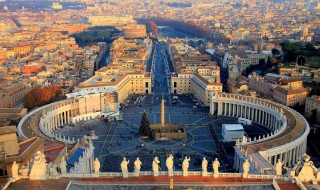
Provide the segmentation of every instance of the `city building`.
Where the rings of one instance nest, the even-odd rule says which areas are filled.
[[[309,97],[306,98],[305,111],[305,117],[309,119],[315,119],[316,122],[320,123],[320,96],[314,96],[316,95]]]
[[[173,94],[193,94],[199,101],[205,105],[209,105],[209,96],[210,92],[214,91],[218,92],[222,92],[222,84],[220,81],[220,68],[216,62],[210,61],[210,55],[202,54],[198,51],[187,45],[184,45],[180,43],[173,43],[168,45],[173,58],[174,70],[175,72],[171,74],[170,83],[170,92]]]
[[[96,71],[94,76],[74,87],[76,92],[95,90],[99,91],[106,89],[113,89],[117,92],[118,96],[118,100],[121,104],[130,94],[151,94],[152,92],[151,78],[150,73],[146,71],[146,63],[150,56],[152,47],[152,42],[148,39],[141,40],[125,39],[121,38],[114,41],[111,47],[109,58],[109,63],[107,67],[104,67],[97,71]]]
[[[30,90],[31,92],[31,88],[28,86],[22,83],[18,83],[14,84],[12,86],[0,87],[0,108],[14,108],[21,107],[23,103],[23,99],[26,93],[27,94]]]
[[[311,90],[312,89],[303,87],[303,83],[304,82],[299,79],[295,78],[291,78],[287,79],[284,79],[280,81],[279,80],[280,85],[274,88],[274,92],[273,96],[275,101],[287,106],[291,106],[300,105],[300,106],[304,105],[309,94]]]
[[[130,39],[139,38],[143,38],[147,37],[146,28],[146,26],[145,25],[131,24],[126,25],[128,26],[123,27],[123,32],[124,38]]]

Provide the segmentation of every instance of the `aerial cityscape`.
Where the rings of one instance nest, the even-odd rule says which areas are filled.
[[[95,190],[215,189],[254,190],[320,190],[320,0],[0,0],[0,182],[2,190],[80,190],[84,189]]]

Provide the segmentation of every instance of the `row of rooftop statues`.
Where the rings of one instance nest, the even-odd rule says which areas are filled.
[[[170,154],[167,158],[165,163],[168,170],[168,176],[173,176],[174,162],[173,155]],[[124,178],[127,178],[129,175],[128,169],[128,165],[130,161],[128,160],[124,157],[123,160],[120,165],[122,173]],[[159,172],[160,168],[159,166],[160,162],[158,157],[155,157],[152,162],[152,169],[154,176],[159,176]],[[183,176],[188,176],[188,172],[190,159],[191,158],[186,156],[183,161],[182,164],[182,172]],[[137,157],[134,163],[134,176],[138,177],[142,164],[141,160]],[[214,178],[219,176],[219,171],[220,163],[217,158],[213,161]],[[202,176],[207,176],[207,170],[208,162],[206,158],[204,156],[202,163]]]
[[[67,168],[67,163],[64,157],[62,157],[59,166],[55,165],[51,163],[46,163],[45,155],[42,152],[38,151],[34,156],[31,163],[26,165],[19,169],[19,164],[14,161],[11,168],[12,175],[13,179],[18,179],[22,176],[27,177],[32,180],[42,180],[47,179],[48,176],[53,177],[59,177],[59,175],[64,175],[68,173]],[[287,174],[293,178],[297,178],[303,182],[310,182],[315,183],[320,180],[320,170],[315,167],[309,156],[305,154],[298,162],[296,166]],[[165,164],[167,168],[168,172],[168,176],[173,176],[174,164],[174,160],[173,155],[169,155],[166,160]],[[123,177],[125,178],[129,177],[128,164],[131,162],[124,157],[120,165]],[[159,168],[160,161],[158,157],[154,157],[152,164],[152,170],[154,176],[159,176],[160,166]],[[186,156],[183,160],[182,165],[182,176],[188,176],[188,172],[190,159],[191,158]],[[97,157],[93,163],[93,167],[91,173],[95,177],[99,177],[100,169],[100,162]],[[242,169],[243,177],[246,178],[248,177],[251,165],[247,158],[242,164]],[[134,176],[137,177],[139,176],[142,164],[142,163],[138,156],[134,162]],[[219,171],[220,163],[217,158],[212,162],[213,170],[213,177],[219,177]],[[279,159],[275,166],[275,176],[283,176],[282,169],[284,163]],[[208,174],[207,170],[208,164],[208,160],[204,157],[202,161],[202,176],[207,176]]]

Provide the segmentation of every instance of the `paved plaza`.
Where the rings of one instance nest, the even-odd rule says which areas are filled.
[[[102,165],[101,172],[120,172],[120,164],[124,156],[130,161],[128,167],[129,171],[133,171],[133,163],[138,156],[143,163],[140,171],[152,171],[151,167],[152,161],[155,156],[159,157],[161,170],[166,171],[165,160],[169,154],[174,154],[174,170],[182,170],[181,165],[184,157],[187,156],[191,158],[189,171],[201,171],[201,163],[204,156],[208,161],[208,171],[212,171],[212,161],[217,157],[221,164],[220,171],[225,172],[233,172],[234,142],[224,142],[221,133],[222,124],[237,124],[237,118],[220,117],[209,115],[209,108],[202,105],[192,94],[178,95],[172,95],[168,93],[168,87],[167,74],[172,66],[170,61],[169,67],[165,65],[166,56],[164,56],[160,53],[166,51],[166,46],[160,43],[155,45],[153,52],[157,53],[152,61],[148,62],[147,67],[152,70],[155,79],[153,83],[153,95],[130,95],[127,100],[120,104],[120,113],[122,120],[118,121],[110,120],[106,122],[99,118],[88,121],[82,121],[71,126],[65,126],[55,132],[77,139],[81,139],[83,135],[90,135],[91,130],[94,130],[99,139],[94,141],[95,151],[95,157],[98,157]],[[156,141],[152,139],[142,139],[138,133],[142,116],[145,111],[151,124],[159,124],[161,119],[160,107],[162,99],[165,99],[165,124],[178,124],[184,127],[187,134],[186,138],[182,140]],[[269,133],[270,131],[261,126],[245,126],[245,130],[248,136],[252,137]]]
[[[209,171],[212,171],[211,161],[217,157],[221,163],[221,171],[228,172],[232,172],[234,149],[233,151],[234,142],[224,142],[221,133],[221,124],[237,124],[237,118],[219,117],[209,115],[209,108],[199,106],[198,102],[192,102],[193,98],[191,95],[181,96],[177,99],[178,104],[172,105],[173,96],[167,95],[163,97],[166,99],[166,112],[165,116],[167,124],[179,124],[186,128],[187,138],[183,140],[157,141],[150,139],[142,139],[138,133],[141,119],[143,112],[146,112],[151,124],[160,123],[160,107],[161,95],[151,95],[147,96],[140,102],[135,100],[142,98],[137,95],[131,96],[123,107],[121,113],[123,120],[119,121],[110,121],[106,122],[101,119],[97,119],[86,121],[82,121],[72,126],[66,126],[55,132],[72,137],[79,140],[84,135],[90,135],[90,131],[94,130],[99,137],[99,140],[94,141],[95,151],[95,155],[102,163],[102,171],[111,171],[120,172],[120,164],[124,156],[130,160],[129,166],[129,171],[133,171],[133,163],[137,156],[143,163],[141,171],[150,171],[152,160],[155,156],[159,157],[161,162],[160,165],[162,170],[166,170],[165,163],[166,155],[173,154],[175,158],[175,170],[181,170],[181,166],[182,160],[186,155],[191,157],[190,166],[190,171],[201,171],[201,161],[205,156],[209,162]],[[266,134],[270,131],[261,126],[249,126],[244,129],[250,137]],[[196,109],[192,105],[198,105]]]

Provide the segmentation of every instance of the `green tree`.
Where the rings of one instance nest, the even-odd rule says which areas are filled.
[[[278,49],[274,48],[273,47],[272,52],[273,57],[278,57],[280,55],[280,51]]]
[[[146,113],[144,111],[144,113],[141,120],[140,128],[139,132],[141,136],[146,136],[150,137],[152,136],[152,132],[150,126],[149,120]]]

